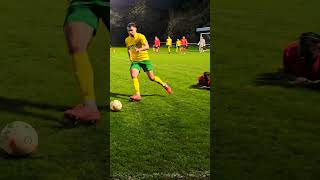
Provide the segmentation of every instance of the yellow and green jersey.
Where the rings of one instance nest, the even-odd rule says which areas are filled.
[[[166,41],[166,45],[169,46],[173,45],[172,44],[172,39],[170,38],[169,37]]]
[[[176,46],[178,46],[178,47],[182,45],[182,44],[181,40],[177,40],[176,42]]]
[[[95,5],[106,6],[110,6],[110,0],[69,0],[72,6],[73,5]]]
[[[135,37],[129,36],[125,39],[126,48],[127,47],[130,53],[130,59],[133,61],[140,61],[149,60],[149,58],[148,51],[146,50],[138,52],[136,52],[135,48],[142,48],[142,46],[148,43],[147,39],[146,38],[143,34],[139,33],[137,33],[133,36]]]

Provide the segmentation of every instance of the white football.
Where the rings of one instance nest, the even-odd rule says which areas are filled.
[[[120,111],[122,108],[122,103],[118,100],[113,100],[112,102],[111,100],[110,106],[110,110],[113,111]]]
[[[0,147],[6,152],[10,155],[19,156],[28,155],[33,153],[36,151],[38,144],[38,137],[37,133],[34,128],[30,125],[24,122],[19,121],[15,121],[6,125],[2,130],[0,136]]]

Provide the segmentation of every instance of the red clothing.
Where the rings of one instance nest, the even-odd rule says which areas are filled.
[[[181,42],[182,46],[188,46],[188,42],[187,39],[181,39]]]
[[[154,40],[154,46],[159,47],[160,45],[160,40],[158,39],[156,40]]]
[[[289,73],[299,77],[303,77],[308,78],[311,80],[316,80],[320,78],[320,55],[318,55],[315,61],[312,65],[311,67],[307,67],[307,64],[305,58],[299,56],[299,43],[296,41],[287,46],[284,50],[283,55],[283,63],[284,71],[285,73]]]

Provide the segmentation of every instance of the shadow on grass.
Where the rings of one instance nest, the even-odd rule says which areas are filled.
[[[255,83],[258,86],[278,86],[288,88],[301,88],[313,90],[320,90],[320,83],[295,83],[296,77],[284,73],[282,69],[280,69],[276,72],[266,73],[259,74],[255,80],[254,84]]]
[[[110,92],[110,96],[116,98],[129,100],[129,97],[133,95],[131,94],[116,93]],[[143,94],[140,96],[144,97],[155,96],[161,97],[165,97],[164,95],[154,94]]]
[[[8,98],[4,97],[0,97],[0,113],[3,112],[7,112],[18,115],[27,117],[31,117],[45,120],[50,121],[58,122],[60,125],[55,128],[71,128],[76,127],[73,125],[73,121],[67,119],[63,117],[63,113],[66,109],[70,108],[70,106],[66,106],[49,104],[38,102],[32,102],[27,100],[19,99]],[[50,111],[54,111],[56,112],[52,112],[57,115],[57,113],[60,117],[43,113],[41,112],[32,112],[25,109],[27,108],[33,108],[37,110]],[[103,106],[98,106],[99,109],[104,109],[107,107]],[[82,123],[78,125],[83,125],[87,126],[93,124],[88,124]]]
[[[16,161],[27,159],[33,158],[33,156],[31,155],[25,155],[15,156],[7,154],[4,150],[1,149],[0,152],[0,159],[3,160],[14,160],[12,161],[18,160]]]
[[[201,86],[194,84],[196,85],[192,85],[188,88],[193,89],[205,90],[210,91],[210,88],[205,86]]]
[[[63,111],[68,108],[65,106],[56,105],[52,105],[44,103],[40,103],[32,102],[27,100],[17,99],[8,98],[4,97],[0,97],[0,112],[4,111],[24,116],[28,116],[42,119],[56,121],[60,121],[60,119],[53,116],[47,115],[42,113],[38,113],[27,111],[26,108],[35,108],[41,110],[52,110],[60,112],[64,112]]]

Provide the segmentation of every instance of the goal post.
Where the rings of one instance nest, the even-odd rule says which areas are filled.
[[[204,27],[200,28],[197,28],[196,31],[197,32],[199,33],[199,41],[202,36],[205,39],[206,45],[205,49],[208,50],[210,50],[211,46],[211,31],[210,33],[211,28],[209,27]]]

